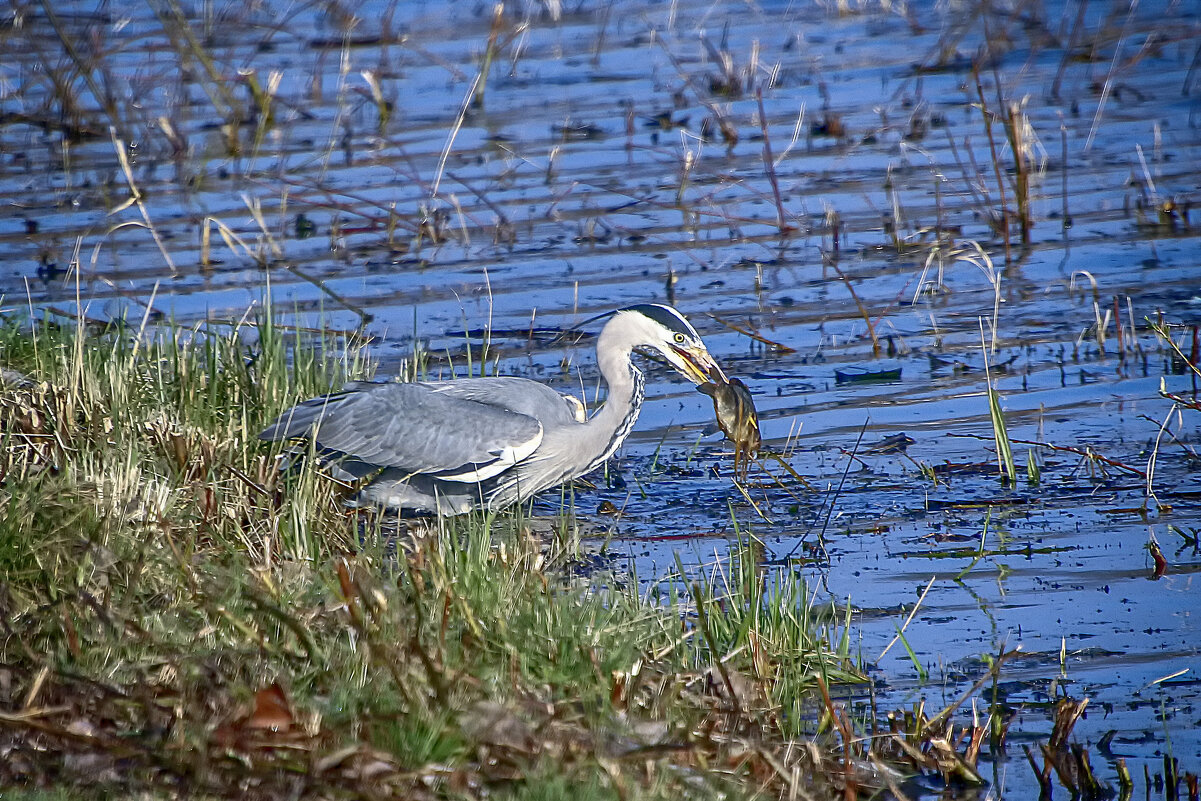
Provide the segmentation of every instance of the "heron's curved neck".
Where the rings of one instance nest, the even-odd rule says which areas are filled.
[[[643,399],[643,379],[641,371],[633,364],[631,357],[633,343],[626,340],[616,326],[609,325],[602,330],[597,343],[598,367],[608,387],[607,398],[601,409],[585,424],[595,431],[603,452],[596,457],[597,463],[605,460],[619,447],[634,425]]]

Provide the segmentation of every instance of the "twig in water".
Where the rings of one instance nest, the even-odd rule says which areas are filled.
[[[470,109],[475,95],[475,91],[482,78],[482,74],[477,74],[474,79],[466,95],[449,133],[447,139],[440,156],[435,176],[430,192],[431,201],[437,197],[440,184],[448,158],[458,133],[461,128]]]
[[[870,337],[872,341],[873,356],[878,358],[881,352],[879,340],[876,332],[874,323],[869,313],[859,297],[853,286],[836,262],[830,261],[829,265],[835,272],[846,287],[866,325]]]
[[[476,81],[470,103],[471,108],[480,110],[484,108],[485,93],[488,75],[497,49],[497,45],[503,22],[504,12],[504,2],[494,4],[493,17],[487,43],[480,70],[480,75]]]
[[[957,699],[928,721],[923,728],[923,736],[933,727],[940,726],[964,703],[990,680],[995,680],[999,675],[1001,666],[1007,659],[1016,655],[1022,650],[1019,646],[1008,652],[1002,650],[992,662],[989,672],[976,681],[971,688],[966,691]]]
[[[900,628],[897,634],[883,650],[876,660],[877,664],[882,659],[903,635],[908,626],[916,614],[933,584],[938,577],[933,575],[921,593],[913,608]]]
[[[732,330],[744,335],[767,346],[776,352],[785,354],[796,352],[795,349],[778,342],[769,339],[755,332],[731,322],[713,313],[707,313],[710,318]]]
[[[1010,236],[1009,215],[1005,187],[994,137],[992,131],[992,114],[987,105],[978,69],[975,72],[976,89],[979,99],[996,180],[1000,197],[1000,211],[1004,246],[1007,263],[1011,261],[1010,254],[1011,247]]]
[[[778,229],[782,235],[787,235],[794,231],[795,227],[785,222],[785,213],[775,168],[775,162],[772,154],[769,131],[763,102],[761,89],[756,89],[756,98],[758,106],[761,128],[763,135],[763,160],[769,182],[773,192],[778,218]]]
[[[1090,153],[1093,141],[1097,132],[1105,107],[1113,89],[1114,77],[1125,40],[1131,23],[1138,8],[1137,2],[1130,5],[1122,30],[1115,43],[1113,58],[1104,80],[1091,126],[1082,150],[1082,154],[1086,155]]]
[[[121,210],[129,205],[136,205],[144,221],[173,276],[178,275],[178,271],[174,263],[150,217],[149,213],[142,199],[142,195],[136,184],[125,148],[125,144],[118,136],[115,127],[110,127],[110,137],[112,141],[123,173],[131,191],[131,197],[123,204],[114,209],[113,213]]]
[[[862,425],[850,458],[844,471],[837,489],[830,501],[826,517],[818,538],[824,554],[825,550],[823,542],[824,536],[830,522],[835,504],[841,492],[853,461],[853,457],[857,452],[870,420],[868,415]],[[790,559],[802,543],[803,539],[797,542],[789,553],[785,556],[783,561]]]
[[[1173,415],[1179,413],[1177,404],[1173,404],[1168,413],[1159,427],[1151,453],[1148,458],[1146,473],[1146,497],[1153,500],[1158,508],[1163,508],[1153,489],[1154,474],[1163,435],[1168,426]]]
[[[735,486],[755,511],[758,516],[768,524],[774,524],[774,521],[767,517],[757,504],[751,497],[741,481],[733,480]]]
[[[1062,228],[1067,229],[1072,227],[1072,220],[1069,209],[1068,200],[1068,158],[1067,129],[1061,112],[1060,119],[1061,153],[1062,199]],[[1081,3],[1082,9],[1087,3]]]
[[[1104,456],[1092,450],[1073,446],[1057,445],[1040,441],[1020,439],[1010,439],[1010,443],[1026,444],[1057,451],[1073,453],[1091,461],[1097,461],[1127,472],[1144,479],[1146,478],[1146,473],[1109,457]],[[969,438],[983,440],[991,439],[990,437],[972,434],[947,433],[948,437]]]

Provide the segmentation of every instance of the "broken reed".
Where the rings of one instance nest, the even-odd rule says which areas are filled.
[[[999,75],[994,68],[993,74],[1000,112],[990,110],[978,69],[974,70],[975,83],[999,197],[999,217],[997,224],[1003,239],[1007,263],[1010,259],[1012,217],[1016,216],[1023,247],[1029,245],[1032,225],[1030,207],[1030,164],[1029,153],[1032,145],[1029,121],[1019,103],[1005,101],[1002,95]],[[999,119],[1003,126],[1013,161],[1014,176],[1012,189],[1017,205],[1016,215],[1010,209],[1007,198],[1006,180],[993,130],[994,118]]]

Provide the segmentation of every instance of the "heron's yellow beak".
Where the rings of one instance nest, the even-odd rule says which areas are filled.
[[[708,351],[701,347],[678,347],[672,346],[672,352],[677,358],[672,360],[677,369],[690,380],[697,385],[718,381],[722,383],[727,383],[727,379],[724,373]]]

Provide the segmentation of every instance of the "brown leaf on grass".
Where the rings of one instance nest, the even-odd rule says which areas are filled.
[[[304,738],[304,734],[295,724],[295,719],[287,695],[277,681],[256,692],[252,709],[248,713],[245,709],[231,720],[215,729],[211,740],[218,746],[224,748],[243,749],[256,747],[266,744],[260,740],[264,733],[283,734]]]
[[[348,566],[345,559],[340,559],[336,564],[336,570],[342,595],[344,599],[347,603],[353,603],[358,594],[350,574]]]
[[[289,701],[283,690],[276,681],[269,686],[256,692],[254,710],[251,716],[244,723],[245,728],[251,729],[277,731],[288,731],[294,723],[294,718]]]

